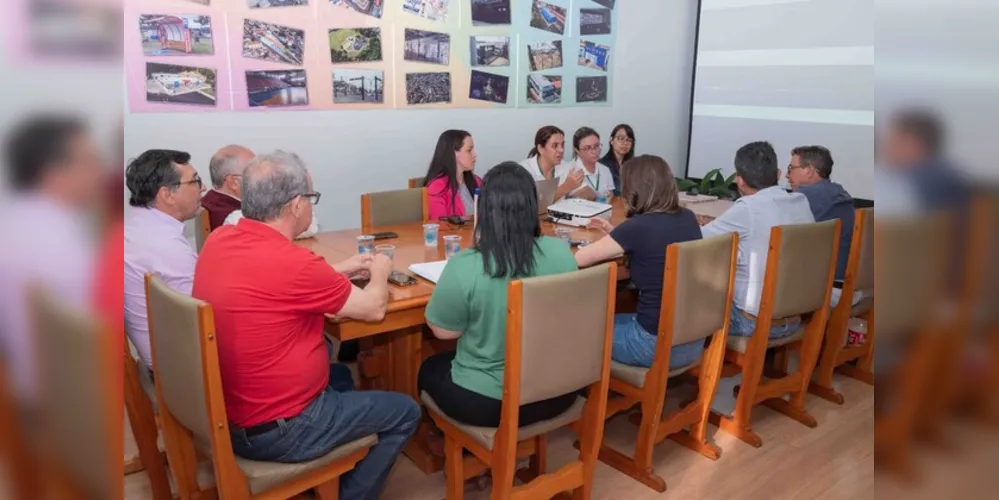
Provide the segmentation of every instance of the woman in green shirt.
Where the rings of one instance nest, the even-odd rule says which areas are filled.
[[[474,426],[497,427],[500,419],[504,373],[507,302],[507,285],[511,280],[570,272],[578,269],[570,247],[560,240],[541,236],[535,180],[517,163],[507,162],[490,169],[483,182],[479,203],[475,246],[457,254],[450,259],[437,284],[426,310],[426,320],[436,337],[443,339],[457,339],[457,351],[440,353],[426,360],[421,367],[418,380],[419,389],[428,393],[444,413],[455,420]],[[572,405],[576,397],[575,393],[520,407],[520,422],[522,426],[558,416]]]

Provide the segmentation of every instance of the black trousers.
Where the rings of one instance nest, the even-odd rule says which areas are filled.
[[[420,369],[418,379],[418,387],[421,392],[426,391],[448,417],[468,425],[483,427],[497,427],[500,421],[502,402],[456,385],[451,378],[451,366],[455,356],[454,350],[437,354],[424,361]],[[577,392],[519,407],[519,427],[556,417],[570,408],[577,398]]]

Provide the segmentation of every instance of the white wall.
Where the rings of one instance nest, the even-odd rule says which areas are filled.
[[[360,226],[360,194],[406,187],[407,179],[425,173],[438,135],[447,128],[468,129],[474,136],[478,157],[477,171],[481,174],[503,160],[522,160],[532,145],[534,133],[539,127],[554,123],[569,134],[582,125],[594,127],[606,138],[613,126],[623,121],[635,127],[638,152],[661,155],[682,176],[686,157],[689,104],[697,4],[694,0],[628,0],[618,2],[617,42],[612,106],[557,109],[457,110],[319,111],[306,112],[125,114],[125,157],[132,158],[149,148],[168,148],[189,151],[203,179],[208,179],[207,161],[216,149],[230,143],[244,144],[259,153],[280,148],[298,153],[308,164],[317,190],[324,194],[315,211],[323,231]]]

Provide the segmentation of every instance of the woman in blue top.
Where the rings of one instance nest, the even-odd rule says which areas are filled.
[[[618,314],[615,318],[612,358],[618,362],[634,366],[650,367],[654,357],[660,318],[666,249],[670,244],[701,239],[701,230],[694,213],[680,206],[676,181],[667,162],[658,156],[644,155],[629,160],[621,171],[621,185],[622,197],[627,209],[627,219],[616,228],[604,219],[595,218],[590,226],[608,234],[596,242],[579,250],[575,256],[580,268],[627,255],[632,280],[639,292],[637,314]],[[688,366],[701,358],[704,342],[700,340],[671,348],[670,369]]]

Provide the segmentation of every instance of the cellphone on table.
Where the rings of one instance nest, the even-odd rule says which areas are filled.
[[[388,281],[393,284],[399,286],[409,286],[417,284],[417,280],[414,278],[402,272],[398,271],[392,271],[389,276]]]
[[[375,233],[371,235],[376,240],[393,239],[398,237],[398,234],[394,232],[378,232],[380,233]]]

